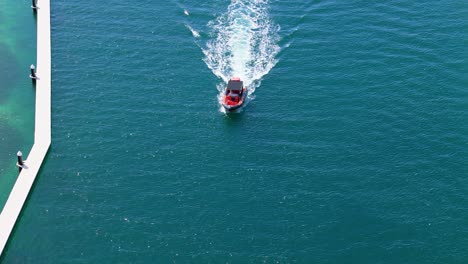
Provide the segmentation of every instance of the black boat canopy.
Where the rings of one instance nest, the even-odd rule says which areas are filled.
[[[239,91],[243,89],[243,82],[241,81],[237,81],[229,80],[227,87],[228,90],[237,90]]]

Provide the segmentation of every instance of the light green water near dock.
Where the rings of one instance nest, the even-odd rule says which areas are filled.
[[[0,0],[0,209],[4,206],[18,173],[16,166],[16,154],[19,149],[26,158],[33,142],[34,130],[34,107],[35,91],[31,81],[28,77],[30,64],[36,64],[36,28],[35,17],[27,1]]]

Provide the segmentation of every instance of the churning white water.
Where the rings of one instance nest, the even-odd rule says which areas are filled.
[[[261,79],[266,74],[273,68],[277,61],[275,57],[281,49],[278,44],[279,38],[278,32],[280,27],[273,23],[270,18],[268,12],[268,0],[232,0],[226,12],[208,24],[210,28],[213,39],[208,41],[203,49],[205,56],[204,61],[214,74],[221,78],[226,82],[233,76],[240,77],[249,90],[249,94],[253,93],[255,88],[259,86]],[[219,85],[218,89],[223,88],[223,85]]]

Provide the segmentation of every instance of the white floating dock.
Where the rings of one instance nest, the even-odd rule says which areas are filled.
[[[51,49],[50,26],[50,0],[38,0],[37,5],[37,69],[36,74],[38,78],[36,82],[35,130],[34,143],[21,172],[18,177],[6,203],[0,215],[0,255],[1,255],[17,220],[44,159],[51,143]],[[27,71],[25,71],[25,78],[27,78]]]

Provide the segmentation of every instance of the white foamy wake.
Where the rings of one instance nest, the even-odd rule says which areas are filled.
[[[265,75],[273,68],[277,61],[275,57],[281,49],[277,43],[279,40],[279,26],[273,23],[269,17],[268,10],[268,0],[232,0],[227,11],[215,20],[210,22],[208,25],[212,30],[212,35],[214,39],[208,41],[203,49],[205,56],[204,61],[214,74],[221,78],[226,82],[232,77],[236,76],[240,77],[248,88],[250,95],[259,85],[262,77]],[[224,89],[224,85],[218,85],[218,90]]]
[[[200,38],[200,36],[199,32],[192,28],[190,25],[186,24],[186,26],[185,24],[186,28],[190,30],[192,34],[192,36],[196,38]]]

